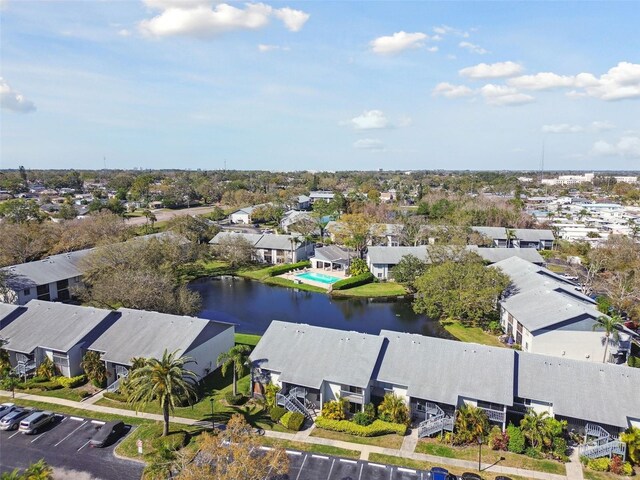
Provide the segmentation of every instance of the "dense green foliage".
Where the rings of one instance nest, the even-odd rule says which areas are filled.
[[[407,405],[404,399],[392,393],[387,393],[378,407],[378,415],[381,420],[388,422],[408,425],[410,422],[410,413]]]
[[[353,276],[336,282],[332,284],[332,290],[343,290],[356,287],[362,285],[370,283],[374,280],[374,276],[369,272],[356,276]]]
[[[289,411],[282,416],[279,421],[286,429],[294,431],[299,431],[302,427],[304,423],[305,419],[304,415],[298,412],[293,412]]]
[[[478,437],[486,437],[489,432],[489,421],[486,412],[480,408],[465,404],[459,408],[455,419],[454,430],[453,443],[459,445],[472,444],[477,442]]]
[[[349,271],[350,275],[354,276],[358,276],[363,275],[369,273],[369,269],[365,260],[356,258],[351,261],[351,263],[349,267]]]
[[[270,277],[281,275],[290,271],[302,268],[308,268],[311,266],[311,262],[307,260],[295,263],[278,265],[268,268],[267,272]]]
[[[71,378],[65,377],[58,377],[57,381],[62,387],[67,388],[74,388],[83,384],[87,381],[87,377],[84,375],[79,375]]]
[[[346,400],[343,398],[338,398],[340,399],[324,402],[322,406],[322,411],[321,413],[322,417],[328,420],[334,420],[338,421],[346,419]]]
[[[506,432],[508,436],[508,451],[515,453],[521,454],[525,451],[526,441],[524,435],[520,429],[512,424],[509,424]]]
[[[81,365],[88,379],[98,386],[103,386],[107,379],[107,374],[105,366],[98,352],[92,351],[87,351],[83,357]]]
[[[270,409],[269,414],[272,421],[277,423],[282,417],[284,415],[288,412],[285,408],[279,406],[275,406]]]
[[[379,419],[374,421],[369,425],[365,426],[359,425],[353,422],[345,420],[332,420],[320,415],[315,422],[317,427],[333,431],[341,432],[357,436],[368,437],[383,435],[393,433],[402,436],[406,435],[407,425],[388,422]]]
[[[627,445],[627,451],[630,459],[634,464],[640,465],[640,428],[634,427],[629,427],[620,437],[621,441],[625,442]]]
[[[427,268],[427,263],[413,255],[409,254],[402,257],[397,265],[394,266],[391,270],[391,277],[396,281],[404,284],[408,286],[413,290],[415,290],[415,283],[416,279],[423,275]]]

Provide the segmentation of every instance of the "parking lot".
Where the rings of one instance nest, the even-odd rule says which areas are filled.
[[[290,461],[289,473],[281,480],[427,480],[431,478],[428,472],[375,463],[296,451],[286,450]],[[261,447],[267,450],[268,447]]]
[[[16,431],[0,431],[0,472],[10,471],[15,468],[24,469],[30,464],[42,458],[52,466],[77,472],[74,476],[81,478],[80,472],[87,472],[89,478],[111,480],[140,479],[143,466],[137,462],[118,459],[113,454],[114,447],[133,429],[128,425],[127,433],[113,444],[103,448],[93,448],[88,444],[95,432],[105,423],[94,419],[60,415],[56,415],[52,423],[44,427],[36,435],[26,435]],[[73,473],[67,478],[74,478]]]

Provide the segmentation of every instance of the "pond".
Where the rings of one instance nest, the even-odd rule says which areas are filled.
[[[452,338],[437,320],[431,319],[413,312],[410,300],[379,300],[363,298],[333,298],[326,294],[309,292],[269,285],[238,277],[225,276],[199,279],[190,284],[190,288],[202,295],[203,307],[200,317],[235,323],[237,332],[263,334],[272,320],[278,320],[374,334],[378,334],[383,329],[419,334],[444,338]]]

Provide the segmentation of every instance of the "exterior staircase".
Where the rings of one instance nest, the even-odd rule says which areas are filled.
[[[444,411],[436,404],[430,402],[426,402],[425,409],[427,415],[430,415],[430,417],[418,425],[418,438],[422,438],[446,431],[453,431],[454,423],[454,419],[446,415]]]
[[[603,428],[597,425],[587,423],[585,427],[585,443],[579,447],[579,451],[580,455],[590,458],[596,458],[615,455],[619,455],[624,459],[626,452],[626,444],[610,434]]]
[[[283,407],[289,411],[297,412],[303,414],[308,419],[313,420],[315,416],[312,412],[315,414],[315,409],[311,410],[308,407],[308,403],[303,397],[303,402],[299,401],[299,396],[301,396],[303,390],[296,387],[290,390],[290,392],[286,395],[279,393],[276,394],[276,400],[278,405]]]

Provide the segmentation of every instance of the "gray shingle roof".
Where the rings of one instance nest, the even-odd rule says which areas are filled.
[[[547,241],[554,241],[555,237],[552,231],[547,229],[514,229],[514,233],[515,237],[521,240],[526,241],[532,242]]]
[[[492,239],[503,240],[507,240],[507,233],[506,228],[502,227],[492,227],[476,226],[472,226],[471,229],[475,231]]]
[[[523,352],[516,352],[518,367],[518,374],[516,384],[516,395],[519,397],[553,403],[553,414],[627,428],[630,418],[640,419],[640,370],[623,366],[567,359]]]
[[[378,264],[397,265],[403,256],[412,255],[424,261],[428,261],[428,251],[426,246],[400,246],[396,247],[378,246],[368,247],[367,254],[372,264]]]
[[[311,388],[319,388],[324,380],[340,384],[366,388],[370,382],[384,339],[379,336],[292,323],[273,321],[250,356],[251,361],[258,367],[281,373],[280,380],[284,382]]]
[[[508,258],[515,256],[527,261],[537,264],[543,264],[544,260],[537,250],[533,248],[470,248],[469,249],[480,255],[483,259],[491,263],[495,263]]]
[[[4,269],[10,273],[7,283],[15,291],[23,289],[51,283],[79,276],[83,273],[80,267],[80,262],[92,249],[87,249],[78,251],[51,256],[41,260],[10,266]]]
[[[221,231],[215,237],[211,239],[209,243],[214,245],[220,243],[221,240],[225,238],[243,238],[250,242],[254,247],[263,235],[261,234],[251,234]]]
[[[260,234],[253,234],[229,232],[223,232],[218,233],[209,243],[214,245],[219,243],[222,238],[243,238],[247,240],[252,244],[254,248],[284,250],[292,250],[292,244],[294,249],[299,247],[300,243],[292,243],[292,239],[301,236],[295,235]]]
[[[354,258],[357,254],[353,251],[349,251],[335,245],[328,245],[330,246],[320,247],[315,249],[314,254],[314,258],[324,261],[331,262],[339,262],[341,261],[347,263],[350,258]]]
[[[389,340],[376,376],[378,381],[391,383],[408,387],[408,394],[413,397],[457,406],[459,396],[512,406],[513,400],[514,353],[511,349],[466,343],[392,331],[382,330],[380,334]]]
[[[36,347],[44,347],[58,351],[67,352],[109,316],[113,315],[111,311],[89,307],[77,306],[36,300],[32,300],[20,309],[25,309],[21,314],[7,325],[2,325],[0,336],[8,342],[6,346],[8,350],[30,354]]]
[[[3,303],[0,303],[0,321],[1,323],[2,319],[6,318],[17,310],[21,308],[20,307],[16,305]]]
[[[128,366],[132,357],[157,358],[161,357],[165,349],[169,352],[178,351],[178,355],[184,354],[200,335],[206,333],[209,339],[228,328],[232,328],[231,324],[207,320],[199,318],[166,314],[156,312],[136,310],[122,308],[117,311],[120,315],[113,325],[88,347],[92,350],[103,352],[103,360]]]

